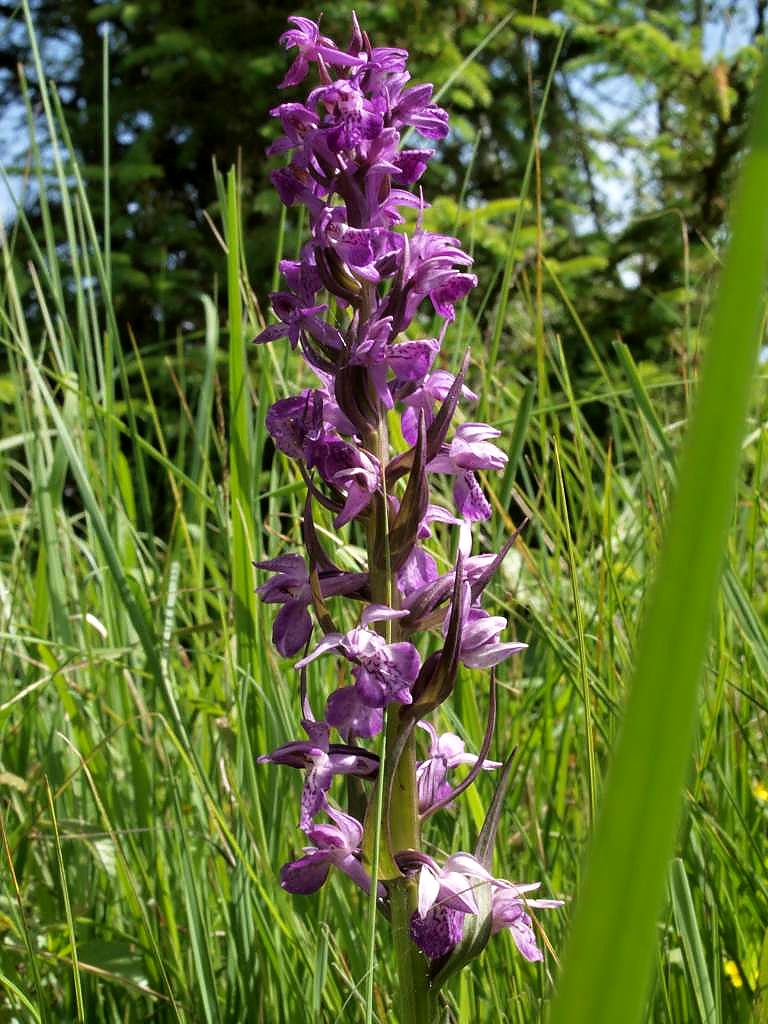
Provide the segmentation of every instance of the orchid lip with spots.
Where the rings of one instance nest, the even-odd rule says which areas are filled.
[[[470,955],[478,955],[490,934],[507,929],[525,960],[543,959],[532,914],[562,905],[560,900],[528,899],[539,883],[516,885],[492,876],[488,859],[510,770],[488,756],[495,722],[497,666],[527,646],[503,637],[508,621],[481,606],[487,588],[512,541],[497,554],[472,555],[471,529],[493,513],[479,474],[499,472],[508,463],[498,428],[459,416],[459,404],[478,398],[465,382],[469,357],[455,373],[440,365],[442,344],[461,303],[478,282],[460,240],[424,229],[424,199],[418,184],[435,152],[429,144],[408,145],[411,130],[434,144],[449,134],[448,113],[433,102],[431,85],[411,85],[405,50],[373,46],[353,14],[351,40],[345,49],[323,33],[316,22],[296,15],[279,41],[294,57],[280,87],[298,87],[313,70],[317,79],[302,97],[272,109],[282,131],[268,151],[289,161],[271,174],[282,203],[306,211],[308,233],[297,260],[282,260],[283,289],[269,296],[275,320],[257,335],[256,344],[287,342],[305,361],[313,385],[279,399],[266,413],[266,426],[279,453],[296,462],[308,489],[301,531],[304,553],[283,553],[256,565],[271,575],[257,589],[263,602],[280,605],[272,635],[278,653],[295,661],[305,739],[287,741],[258,761],[298,768],[305,773],[298,821],[309,845],[281,870],[281,887],[300,896],[314,893],[335,869],[372,896],[390,919],[398,971],[414,990],[401,1002],[403,1024],[430,1020],[440,979],[466,963],[466,935],[479,933]],[[483,774],[501,777],[475,855],[456,853],[441,868],[423,849],[422,827]],[[491,670],[488,724],[479,753],[469,753],[461,737],[425,719],[451,697],[459,672]],[[332,529],[364,538],[369,562],[363,572],[350,572],[336,565],[314,524],[319,513]],[[383,785],[382,831],[387,876],[372,880],[374,785]],[[430,543],[435,531],[459,530],[456,567],[441,573]],[[317,670],[334,659],[338,685],[329,693],[315,692]],[[353,780],[357,806],[343,809],[339,775]],[[417,724],[430,738],[425,757],[417,757]],[[386,756],[365,748],[386,730]],[[402,443],[392,444],[389,427],[396,416]],[[406,231],[403,210],[415,210],[415,227]],[[453,495],[453,509],[436,496]],[[325,715],[315,720],[312,701]]]

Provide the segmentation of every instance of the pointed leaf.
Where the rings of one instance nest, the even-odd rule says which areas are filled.
[[[399,509],[389,533],[390,561],[392,571],[397,571],[405,562],[413,550],[421,522],[426,514],[429,501],[429,488],[426,470],[426,434],[423,415],[419,420],[418,438],[414,450],[414,458],[405,492]]]

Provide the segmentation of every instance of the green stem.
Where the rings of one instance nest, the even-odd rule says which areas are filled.
[[[399,1024],[428,1024],[432,1019],[432,1001],[429,985],[427,961],[410,938],[410,919],[417,907],[417,879],[402,877],[388,884],[391,904],[391,927],[398,979]],[[394,768],[394,777],[389,808],[388,831],[393,851],[420,849],[420,827],[417,802],[415,740],[411,734],[396,767],[390,763],[385,765],[386,778]],[[400,730],[399,708],[395,706],[388,711],[387,734],[387,751],[395,751]]]
[[[433,1019],[434,1003],[428,985],[427,962],[410,938],[410,920],[416,901],[416,879],[408,880],[404,878],[389,885],[391,916],[391,930],[398,977],[398,1014],[399,1024],[430,1024]]]
[[[398,978],[397,997],[399,1024],[431,1024],[433,1001],[430,993],[427,961],[410,938],[410,919],[417,906],[417,886],[415,878],[400,876],[387,881],[391,910],[391,931]],[[383,764],[384,794],[389,789],[388,781],[392,776],[391,799],[380,829],[376,830],[389,845],[388,854],[408,849],[420,849],[420,824],[417,799],[415,742],[412,734],[408,739],[397,764],[392,764],[392,755],[397,753],[402,728],[399,705],[388,708]],[[388,530],[387,498],[386,494],[375,497],[372,505],[368,538],[369,580],[372,601],[394,607],[397,597],[387,540]],[[369,448],[384,469],[388,460],[389,449],[385,412],[381,410],[378,429],[369,437]],[[397,640],[397,621],[387,621],[380,627],[388,642]],[[384,863],[392,863],[391,856],[384,856]],[[379,858],[375,855],[373,868],[377,866]]]

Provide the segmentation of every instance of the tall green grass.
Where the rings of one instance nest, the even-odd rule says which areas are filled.
[[[768,206],[763,200],[768,171],[768,75],[755,101],[753,133],[730,216],[732,237],[723,266],[702,373],[702,382],[680,465],[679,478],[637,654],[624,725],[613,758],[602,811],[588,861],[588,871],[568,949],[569,956],[552,1019],[561,1024],[592,1021],[598,1016],[629,1021],[640,1020],[653,956],[654,934],[668,862],[679,825],[682,788],[690,770],[691,737],[698,714],[698,685],[707,648],[742,459],[742,443],[765,314],[765,287],[768,274]],[[704,1022],[718,1018],[685,866],[677,859],[672,877],[673,906],[699,1015]],[[612,964],[606,977],[601,965]]]
[[[6,363],[0,381],[0,783],[3,847],[0,889],[0,1004],[10,1021],[360,1021],[364,1012],[367,963],[366,900],[336,878],[314,899],[289,898],[277,885],[277,870],[297,845],[298,773],[255,766],[255,755],[296,736],[297,684],[291,665],[276,657],[270,644],[271,610],[255,602],[253,561],[298,547],[304,483],[264,443],[265,407],[309,378],[285,348],[250,348],[267,282],[250,282],[243,262],[237,177],[219,177],[219,226],[228,275],[228,314],[220,320],[211,297],[199,297],[206,326],[202,334],[164,342],[133,337],[112,308],[109,232],[98,228],[100,199],[87,190],[71,152],[57,97],[37,62],[44,121],[30,117],[31,178],[42,199],[43,232],[34,238],[22,208],[2,244],[3,272],[0,331]],[[471,380],[491,421],[504,428],[513,471],[485,481],[498,515],[482,539],[486,549],[531,516],[490,595],[528,651],[500,671],[499,721],[493,757],[514,756],[512,781],[496,851],[497,874],[542,885],[569,900],[565,912],[542,915],[544,966],[528,966],[503,934],[445,992],[445,1020],[527,1022],[544,1018],[551,1001],[594,815],[611,806],[603,779],[621,727],[648,583],[656,569],[695,367],[650,372],[622,349],[603,359],[572,308],[573,328],[562,340],[543,331],[539,295],[547,288],[568,302],[568,283],[543,261],[514,275],[523,254],[515,239],[484,304],[497,312],[491,331],[499,361],[483,360],[484,340],[467,312],[447,342],[446,365],[456,365],[468,340],[476,347]],[[766,872],[768,653],[766,634],[766,389],[759,375],[741,451],[743,465],[726,544],[727,565],[698,694],[698,731],[689,764],[682,828],[672,851],[668,813],[658,828],[669,889],[662,907],[649,891],[645,938],[656,967],[651,989],[637,971],[645,1020],[728,1022],[768,1018],[758,975],[768,913]],[[437,852],[472,848],[493,789],[486,776],[455,811],[436,816],[429,837]],[[476,749],[482,739],[487,701],[484,675],[466,670],[441,718]],[[618,967],[590,941],[583,949],[597,1021]],[[386,930],[380,928],[374,984],[374,1020],[393,1020]],[[614,862],[584,891],[597,921],[617,919]],[[564,349],[588,345],[596,363],[587,387],[569,379]],[[353,567],[361,556],[354,536],[338,538],[322,518],[317,525],[337,560]],[[531,382],[514,369],[517,345],[537,346],[541,374]],[[316,700],[334,683],[331,661],[314,666],[309,682]],[[590,427],[596,408],[613,427],[607,441]],[[35,256],[27,267],[16,256],[24,234]],[[433,549],[447,564],[449,537],[440,535]],[[60,210],[45,203],[49,187],[63,197]],[[521,334],[512,338],[505,326],[511,309]],[[647,761],[662,763],[655,733]],[[296,244],[289,221],[283,246]]]

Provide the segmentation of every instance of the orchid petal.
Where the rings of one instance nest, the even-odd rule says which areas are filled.
[[[294,667],[298,669],[302,668],[329,651],[339,647],[343,642],[345,638],[343,634],[337,633],[329,633],[324,637],[313,651],[309,655],[295,663]]]
[[[365,627],[374,622],[381,621],[386,621],[405,617],[409,614],[407,610],[397,610],[382,604],[370,604],[364,610],[361,616],[361,626]]]
[[[438,878],[428,866],[422,865],[419,875],[418,888],[418,911],[421,916],[424,917],[437,900],[440,890],[440,883]]]

